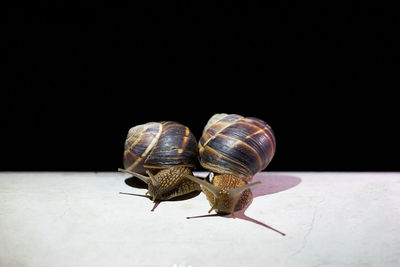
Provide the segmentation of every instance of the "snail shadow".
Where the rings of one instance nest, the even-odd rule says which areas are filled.
[[[301,181],[300,177],[290,175],[286,175],[267,173],[260,173],[255,175],[252,182],[261,182],[261,184],[252,188],[251,190],[253,194],[253,198],[266,195],[277,193],[290,189],[298,185]]]
[[[146,183],[139,179],[135,177],[130,177],[126,179],[125,180],[125,184],[131,187],[142,189],[147,189],[148,187]]]
[[[200,191],[194,191],[184,195],[175,197],[171,199],[167,200],[159,201],[158,200],[154,201],[154,205],[151,211],[154,211],[158,206],[161,202],[168,201],[180,201],[187,200],[193,198],[197,196],[202,192]],[[142,189],[147,189],[148,187],[146,183],[135,177],[130,177],[126,179],[125,180],[125,184],[126,184],[131,187]],[[131,193],[128,193],[120,192],[120,194],[136,196],[140,197],[144,197],[151,199],[149,196]]]
[[[256,186],[251,189],[253,196],[253,200],[258,197],[278,193],[290,189],[296,186],[301,182],[301,178],[295,176],[279,174],[267,173],[260,173],[253,177],[252,182],[261,182],[261,184]],[[251,203],[241,210],[234,213],[235,218],[245,220],[256,224],[274,231],[282,235],[286,235],[285,234],[274,228],[266,224],[248,216],[245,213],[251,204]],[[192,217],[187,217],[188,219],[210,217],[220,217],[233,219],[232,215],[207,214],[207,215],[196,216]]]

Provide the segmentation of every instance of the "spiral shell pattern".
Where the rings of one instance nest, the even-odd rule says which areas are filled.
[[[129,131],[126,139],[123,160],[125,169],[143,174],[145,173],[146,168],[160,169],[164,168],[180,166],[194,168],[198,157],[197,146],[197,141],[189,128],[179,123],[171,121],[166,121],[162,122],[151,122],[133,127]]]
[[[206,169],[215,173],[236,175],[245,181],[251,180],[254,175],[266,168],[274,156],[276,144],[275,137],[271,127],[261,120],[256,118],[246,117],[234,114],[215,114],[208,122],[199,141],[199,145],[200,164]]]

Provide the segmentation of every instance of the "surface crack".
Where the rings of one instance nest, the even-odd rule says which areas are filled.
[[[314,227],[317,213],[318,209],[320,205],[323,201],[318,202],[314,208],[314,209],[311,221],[307,230],[303,238],[302,244],[301,245],[295,252],[290,255],[289,254],[288,260],[293,257],[297,255],[302,252],[302,251],[306,246],[308,238]]]

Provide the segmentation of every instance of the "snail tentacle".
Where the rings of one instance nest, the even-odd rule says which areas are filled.
[[[138,178],[147,184],[149,184],[150,180],[150,178],[141,174],[128,170],[120,168],[118,168],[118,171],[130,174],[135,177]]]

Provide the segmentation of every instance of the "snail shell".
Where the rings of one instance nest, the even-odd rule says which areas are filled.
[[[234,212],[242,209],[249,204],[250,204],[253,198],[250,187],[260,183],[248,183],[253,177],[257,173],[266,168],[274,156],[276,144],[274,134],[270,126],[260,119],[240,116],[235,114],[216,114],[209,119],[204,129],[198,145],[201,165],[214,174],[211,182],[202,180],[187,174],[188,178],[202,185],[202,190],[205,194],[211,206],[210,212],[215,209],[217,213],[230,213],[234,217]]]
[[[189,128],[179,123],[171,121],[165,121],[163,122],[151,122],[133,127],[129,130],[125,144],[125,148],[123,157],[124,169],[119,169],[119,171],[128,173],[140,179],[149,185],[147,194],[154,200],[166,200],[193,192],[201,190],[199,184],[187,179],[185,175],[192,175],[191,169],[195,168],[198,156],[197,141]]]
[[[197,143],[196,139],[188,127],[176,122],[168,121],[162,122],[151,122],[133,127],[129,131],[126,139],[123,159],[124,167],[127,170],[136,172],[141,174],[145,174],[147,169],[159,169],[171,167],[184,167],[195,168],[198,156],[197,147]]]
[[[274,134],[270,126],[260,119],[254,118],[248,118],[234,114],[230,115],[226,114],[215,114],[208,122],[199,141],[200,164],[206,169],[219,174],[231,174],[237,176],[246,181],[251,180],[254,175],[266,168],[274,156],[276,144]]]

